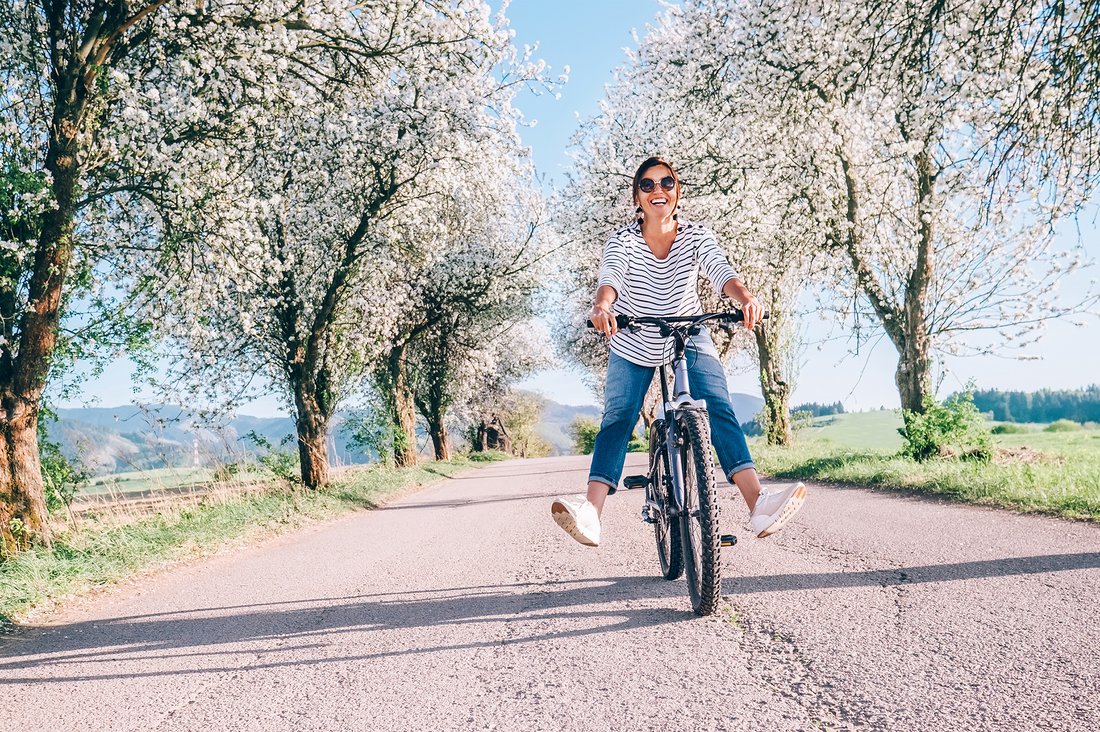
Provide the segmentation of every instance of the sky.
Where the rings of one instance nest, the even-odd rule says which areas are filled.
[[[645,27],[662,10],[658,0],[512,0],[507,11],[518,46],[538,44],[536,56],[546,61],[554,77],[569,66],[569,80],[555,95],[523,95],[517,102],[531,124],[520,133],[548,187],[561,184],[569,162],[566,148],[580,121],[595,114],[613,70],[624,62],[624,49],[634,46],[632,30],[644,37]],[[845,330],[809,313],[806,319],[805,343],[792,403],[841,401],[849,411],[897,407],[899,402],[894,377],[897,353],[887,339],[855,344]],[[1096,317],[1088,317],[1083,328],[1060,322],[1050,323],[1042,340],[1024,353],[1029,360],[995,356],[942,359],[939,381],[940,396],[962,388],[972,380],[977,387],[1022,390],[1078,388],[1099,381],[1100,351]],[[596,404],[595,395],[584,385],[579,371],[561,368],[538,373],[519,384],[563,404]],[[130,402],[135,398],[128,385],[132,371],[123,361],[109,367],[103,377],[89,382],[82,398],[68,401],[59,406],[80,406],[91,402],[107,407]],[[730,390],[759,396],[759,384],[753,370],[743,368],[729,373]],[[1100,232],[1094,207],[1079,231],[1093,258],[1100,254]],[[240,407],[239,413],[268,417],[282,411],[276,398],[266,398]],[[1067,296],[1083,293],[1097,274],[1095,270],[1068,277],[1060,289]],[[1068,224],[1060,235],[1062,243],[1071,241],[1078,233]],[[593,242],[594,253],[599,251],[603,242]],[[494,10],[500,8],[500,0],[491,0]]]

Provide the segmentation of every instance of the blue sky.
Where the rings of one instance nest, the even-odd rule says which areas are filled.
[[[593,115],[613,69],[624,61],[623,49],[633,45],[632,28],[644,35],[645,27],[662,9],[657,0],[560,0],[514,0],[507,11],[519,45],[539,43],[537,55],[547,61],[554,76],[569,65],[570,79],[556,100],[552,95],[524,96],[519,102],[528,119],[537,123],[521,132],[524,142],[531,147],[535,164],[550,184],[560,183],[568,160],[565,149],[580,119]],[[973,379],[979,388],[1034,390],[1042,388],[1075,388],[1099,381],[1100,351],[1096,317],[1090,317],[1087,328],[1078,328],[1064,322],[1051,323],[1043,340],[1026,352],[1041,359],[1024,361],[1004,357],[946,358],[939,393],[952,392]],[[899,404],[893,377],[897,354],[888,340],[861,344],[858,356],[846,332],[835,326],[811,322],[793,402],[842,400],[849,409],[868,409]],[[566,368],[538,374],[522,383],[559,402],[571,404],[596,403],[593,395],[583,384],[578,374]],[[115,364],[104,377],[88,384],[87,395],[106,407],[132,401],[128,386],[130,370],[123,364]],[[730,373],[731,391],[759,394],[757,379],[751,369]],[[1094,210],[1080,229],[1093,257],[1100,253],[1100,235]],[[1061,285],[1065,294],[1083,293],[1096,271],[1076,274]],[[268,415],[278,410],[275,399],[265,399],[240,409],[245,414]],[[1075,236],[1073,225],[1065,226],[1065,241]],[[593,242],[597,253],[603,242]]]

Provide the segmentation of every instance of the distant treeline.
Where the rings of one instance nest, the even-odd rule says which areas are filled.
[[[1077,422],[1100,422],[1100,385],[1095,384],[1082,389],[1070,390],[1053,390],[1045,389],[1035,392],[989,390],[975,391],[973,395],[974,403],[982,413],[991,413],[993,420],[1011,422],[1052,422],[1059,419],[1068,419]]]
[[[791,408],[792,414],[799,412],[808,411],[815,417],[846,413],[840,400],[831,404],[806,403]]]

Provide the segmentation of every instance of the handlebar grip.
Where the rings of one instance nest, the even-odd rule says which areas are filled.
[[[616,314],[616,325],[620,330],[628,326],[630,322],[630,317],[622,314]],[[587,320],[586,325],[589,329],[593,329],[594,325],[591,320]]]

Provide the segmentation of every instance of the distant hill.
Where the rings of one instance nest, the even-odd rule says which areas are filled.
[[[82,463],[95,475],[168,467],[206,466],[235,461],[259,451],[247,436],[251,431],[265,438],[274,446],[281,449],[294,449],[295,423],[288,417],[265,418],[241,415],[216,428],[205,424],[175,405],[127,405],[111,408],[56,409],[58,420],[48,425],[48,438],[60,444],[65,455]],[[369,462],[369,455],[348,445],[341,429],[343,418],[337,414],[330,432],[330,458],[341,463]]]
[[[602,412],[601,408],[590,405],[583,405],[577,406],[561,404],[548,400],[543,410],[537,432],[553,446],[553,454],[558,455],[572,454],[573,448],[573,441],[568,431],[568,427],[577,417],[581,416],[598,420]]]
[[[232,462],[257,453],[260,449],[246,436],[251,432],[263,437],[278,449],[294,449],[295,426],[290,417],[267,418],[241,415],[214,429],[175,405],[126,405],[112,408],[56,409],[58,420],[48,425],[48,438],[60,444],[64,454],[87,467],[94,475],[172,467],[209,466]],[[573,449],[568,427],[577,416],[598,420],[603,409],[592,405],[565,405],[547,400],[538,429],[539,434],[550,443],[554,454],[570,454]],[[342,429],[344,417],[339,414],[334,417],[329,436],[330,459],[339,464],[370,463],[373,455],[349,445]],[[756,415],[763,403],[759,398],[743,394],[732,394],[733,406],[740,420],[745,423]]]

